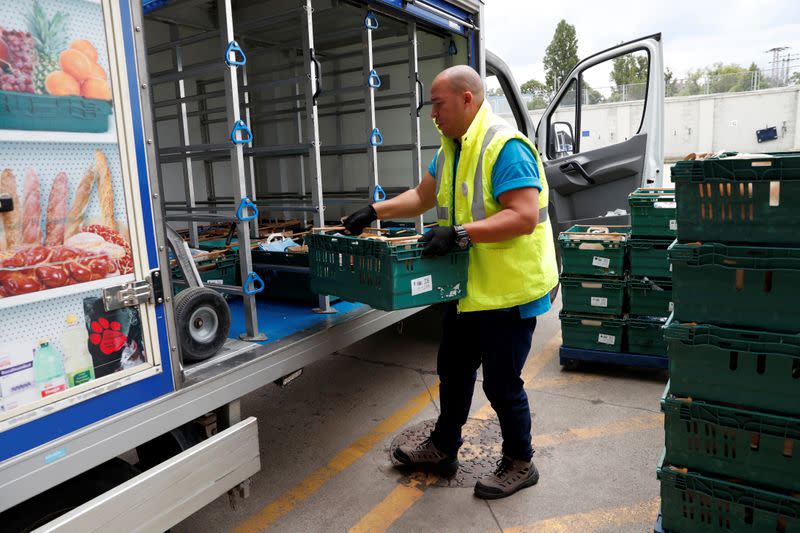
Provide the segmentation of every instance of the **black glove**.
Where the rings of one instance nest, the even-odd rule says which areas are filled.
[[[357,236],[362,234],[365,228],[378,219],[378,215],[372,205],[369,205],[351,214],[342,222],[345,227],[345,233],[350,235]]]
[[[419,242],[425,244],[422,254],[423,257],[429,257],[445,255],[455,247],[457,238],[456,232],[454,226],[439,226],[429,229],[419,240]]]

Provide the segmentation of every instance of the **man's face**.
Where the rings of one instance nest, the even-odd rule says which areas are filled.
[[[436,78],[431,87],[431,96],[432,104],[431,117],[444,135],[449,138],[458,139],[466,132],[470,119],[468,111],[469,104],[472,100],[472,94],[468,92],[455,92],[451,85],[446,79]]]

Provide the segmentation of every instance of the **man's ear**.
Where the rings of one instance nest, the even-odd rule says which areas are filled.
[[[474,96],[472,92],[470,91],[465,91],[464,96],[465,105],[466,104],[470,104],[474,101]]]

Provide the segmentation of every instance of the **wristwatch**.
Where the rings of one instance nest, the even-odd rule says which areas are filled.
[[[462,225],[453,225],[456,235],[456,243],[459,248],[463,250],[468,248],[471,244],[471,240],[469,234]]]

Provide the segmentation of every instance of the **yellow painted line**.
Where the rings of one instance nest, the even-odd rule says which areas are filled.
[[[535,448],[549,447],[569,442],[593,439],[663,427],[663,413],[653,413],[646,415],[618,420],[609,423],[593,426],[574,428],[563,431],[539,435],[534,435],[533,442]]]
[[[234,530],[238,533],[245,533],[262,531],[290,512],[295,506],[310,497],[332,478],[364,455],[368,451],[387,437],[395,433],[420,412],[431,404],[431,400],[439,397],[439,382],[423,392],[361,437],[348,447],[337,454],[324,466],[311,474],[279,498],[273,501]]]
[[[634,524],[641,524],[646,531],[652,531],[653,524],[657,516],[660,499],[656,498],[632,505],[613,508],[607,508],[542,520],[531,524],[504,529],[504,533],[572,533],[578,531],[589,533],[604,528]]]
[[[525,384],[530,384],[546,366],[558,354],[558,350],[562,343],[562,337],[560,333],[557,333],[547,341],[540,351],[536,352],[524,368],[521,376]],[[481,420],[488,420],[494,417],[494,410],[488,402],[475,412],[470,418]]]
[[[349,529],[349,533],[380,533],[385,531],[424,495],[425,489],[437,481],[438,477],[432,474],[418,473],[413,473],[409,480],[393,489],[385,498],[359,521],[356,525]]]
[[[528,387],[528,390],[539,390],[561,388],[577,384],[604,380],[608,380],[609,376],[573,373],[538,379]]]
[[[439,480],[438,476],[428,474],[422,482],[419,478],[413,478],[408,482],[400,485],[391,491],[385,498],[362,517],[354,527],[350,529],[350,533],[381,532],[385,531],[423,496],[427,487]],[[522,373],[523,380],[527,383],[533,380],[557,354],[562,341],[560,334],[556,334],[531,358]],[[485,420],[493,416],[494,411],[488,403],[469,418]],[[470,434],[470,426],[466,426],[464,434]]]

